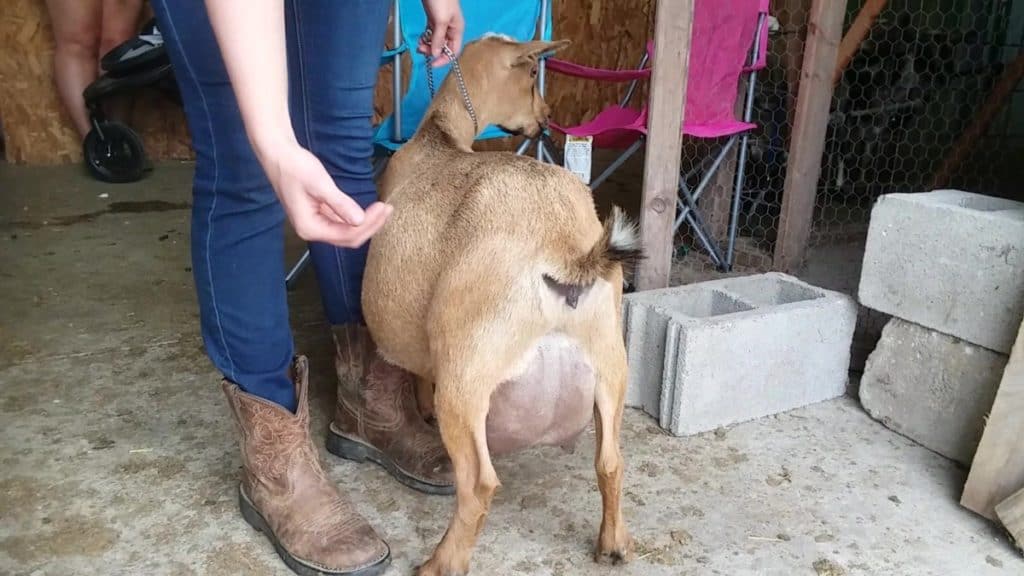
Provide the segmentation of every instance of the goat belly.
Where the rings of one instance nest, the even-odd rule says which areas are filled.
[[[537,445],[571,446],[593,417],[594,397],[596,377],[592,366],[575,342],[560,333],[543,337],[523,359],[515,375],[502,383],[492,395],[487,421],[488,446],[492,454],[505,454]]]

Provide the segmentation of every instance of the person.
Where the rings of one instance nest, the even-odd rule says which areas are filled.
[[[63,105],[81,139],[85,138],[91,127],[83,96],[84,89],[98,78],[101,57],[123,42],[136,35],[142,8],[142,0],[46,0],[47,9],[51,20],[55,42],[54,59],[54,75],[58,93]]]
[[[196,155],[191,232],[191,248],[203,339],[209,357],[224,376],[223,388],[241,435],[242,474],[238,500],[243,517],[270,539],[287,565],[299,574],[379,574],[389,562],[391,550],[326,475],[308,433],[307,362],[295,353],[288,321],[283,251],[285,218],[309,245],[325,312],[333,330],[338,378],[336,410],[328,432],[328,450],[345,458],[374,460],[405,484],[429,493],[453,493],[452,467],[438,433],[418,412],[412,376],[380,359],[361,319],[360,297],[368,239],[385,224],[393,208],[377,200],[372,168],[373,96],[392,0],[195,0],[153,0],[153,7],[180,89]],[[464,26],[458,0],[422,0],[433,41],[416,49],[436,56],[435,65],[443,65],[442,46],[460,50]]]

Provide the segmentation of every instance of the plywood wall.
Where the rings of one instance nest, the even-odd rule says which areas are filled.
[[[53,42],[48,15],[43,0],[3,0],[4,8],[0,12],[0,117],[4,131],[7,160],[15,163],[42,164],[78,162],[82,156],[78,138],[61,106],[54,88],[52,69]],[[588,65],[623,68],[635,67],[652,29],[654,0],[553,0],[554,36],[572,40],[574,44],[560,56]],[[132,101],[127,118],[128,123],[140,132],[150,155],[157,160],[190,158],[189,138],[183,115],[179,108],[155,92],[142,91]],[[551,78],[549,85],[549,100],[557,120],[562,123],[576,122],[593,116],[604,106],[618,99],[624,91],[622,86],[603,86],[562,78]],[[376,95],[376,119],[390,111],[390,71],[385,67]]]

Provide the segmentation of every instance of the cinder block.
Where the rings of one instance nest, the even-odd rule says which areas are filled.
[[[847,295],[820,289],[783,274],[773,273],[692,284],[681,287],[630,294],[625,298],[624,315],[629,366],[628,405],[639,407],[659,420],[662,427],[676,435],[691,434],[796,408],[844,394],[857,307]]]
[[[1002,353],[1009,353],[1024,311],[1024,203],[953,190],[943,190],[926,193],[885,195],[878,200],[872,211],[859,289],[859,300],[866,306]]]
[[[860,401],[867,412],[888,427],[932,450],[966,465],[970,465],[982,434],[986,414],[991,408],[1008,356],[894,317],[884,327],[880,341],[868,359],[860,386]]]

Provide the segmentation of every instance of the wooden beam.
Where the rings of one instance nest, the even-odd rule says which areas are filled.
[[[867,0],[864,4],[843,38],[839,48],[837,61],[833,77],[833,84],[838,84],[845,70],[853,59],[881,12],[888,5],[888,0]]]
[[[980,139],[988,130],[992,123],[1009,100],[1024,75],[1024,54],[1020,54],[1015,60],[1008,64],[986,100],[944,160],[932,180],[931,189],[937,189],[947,186],[953,175],[969,156]]]
[[[794,272],[803,262],[811,229],[813,214],[833,90],[832,75],[834,70],[847,0],[813,0],[808,24],[795,119],[790,143],[779,230],[774,252],[773,269],[785,272]]]
[[[1022,488],[1009,497],[995,506],[995,512],[999,520],[1007,530],[1013,538],[1018,548],[1024,551],[1024,485]]]
[[[1022,323],[1008,361],[979,445],[974,457],[961,500],[963,506],[990,519],[995,519],[995,505],[1004,500],[1024,486],[1024,416],[1024,358],[1024,321]]]
[[[811,0],[775,0],[772,5],[775,15],[778,19],[782,36],[783,49],[782,60],[787,90],[786,108],[787,112],[786,125],[787,131],[785,135],[786,143],[790,141],[796,110],[797,95],[799,89],[801,68],[809,13]]]
[[[637,289],[642,290],[668,287],[673,247],[672,228],[674,219],[680,163],[681,143],[681,127],[684,111],[694,0],[658,0],[655,27],[655,47],[649,105],[649,131],[646,146],[640,223],[642,242],[645,255],[637,271]]]

